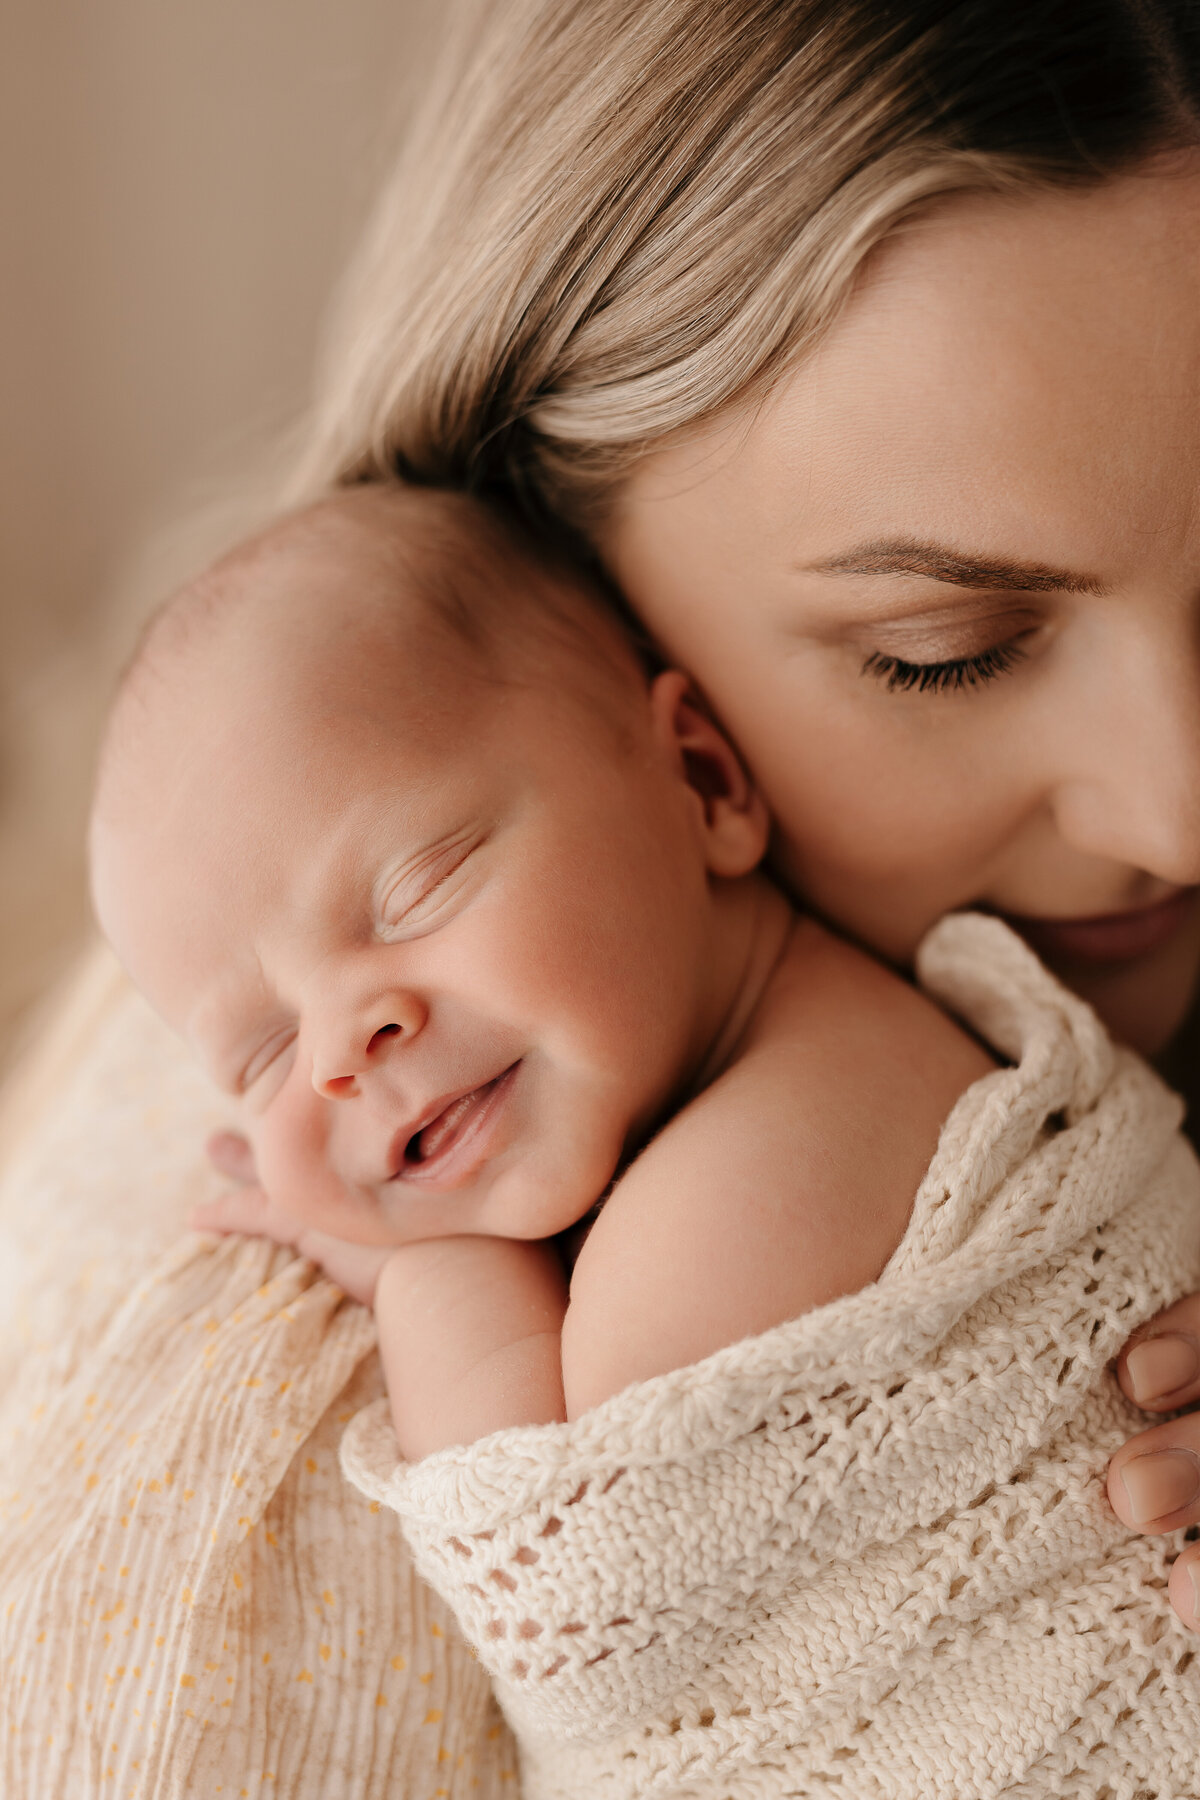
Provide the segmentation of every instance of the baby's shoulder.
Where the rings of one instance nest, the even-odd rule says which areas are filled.
[[[841,1202],[866,1192],[891,1198],[906,1211],[933,1156],[943,1124],[963,1091],[995,1067],[993,1058],[966,1030],[904,976],[811,919],[800,919],[733,1063],[712,1090],[712,1104],[763,1108],[793,1168],[803,1169],[814,1183],[822,1170]]]
[[[896,1098],[914,1089],[926,1094],[935,1111],[995,1065],[991,1056],[967,1030],[902,974],[811,918],[797,918],[787,945],[728,1072],[743,1063],[758,1071],[799,1058],[820,1088],[831,1082],[854,1108],[865,1100],[888,1111],[904,1103]]]
[[[621,1371],[604,1370],[596,1392],[611,1392],[627,1378],[690,1361],[875,1281],[898,1246],[945,1120],[963,1090],[994,1066],[986,1051],[910,983],[810,920],[800,920],[742,1042],[722,1073],[668,1122],[616,1184],[581,1254],[571,1295],[604,1343],[621,1346]]]

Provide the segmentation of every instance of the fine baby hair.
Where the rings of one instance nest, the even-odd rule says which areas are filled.
[[[520,661],[555,647],[573,652],[584,668],[634,667],[634,635],[618,622],[619,603],[594,569],[570,565],[550,546],[536,545],[517,520],[467,493],[418,489],[395,482],[376,483],[324,498],[275,521],[233,548],[159,607],[148,620],[123,675],[107,738],[110,745],[130,703],[147,694],[175,657],[208,643],[242,610],[275,603],[287,611],[287,577],[279,593],[265,577],[286,557],[319,568],[352,552],[358,579],[342,599],[348,635],[370,624],[400,646],[424,626],[453,641],[471,671],[498,679],[512,677]]]

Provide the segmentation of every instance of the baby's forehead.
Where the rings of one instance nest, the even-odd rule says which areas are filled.
[[[136,661],[185,683],[200,680],[214,661],[228,672],[259,656],[263,670],[298,671],[319,657],[331,676],[346,668],[377,666],[384,650],[411,656],[442,618],[407,535],[385,531],[380,509],[347,500],[289,518],[227,555],[177,595],[152,622]]]
[[[474,718],[507,687],[580,706],[624,732],[632,699],[645,692],[645,677],[620,625],[593,591],[561,567],[541,564],[535,551],[466,497],[358,489],[288,518],[225,557],[167,606],[151,627],[129,676],[110,736],[114,750],[156,760],[164,729],[173,737],[226,723],[244,739],[305,719],[325,738],[389,732],[398,751],[433,722],[468,710]]]

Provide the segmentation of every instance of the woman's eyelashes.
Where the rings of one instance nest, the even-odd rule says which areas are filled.
[[[1027,653],[1020,640],[1011,640],[972,655],[931,662],[915,662],[882,652],[871,652],[862,664],[861,673],[879,680],[889,692],[941,693],[979,687],[1009,673],[1023,660]]]

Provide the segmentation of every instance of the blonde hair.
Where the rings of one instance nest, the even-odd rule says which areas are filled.
[[[762,391],[830,326],[869,250],[915,209],[952,192],[1097,182],[1159,149],[1196,140],[1198,30],[1194,0],[606,0],[484,0],[463,14],[426,108],[380,206],[345,295],[298,491],[384,476],[498,492],[542,523],[557,521],[585,534],[630,466],[655,442]]]

